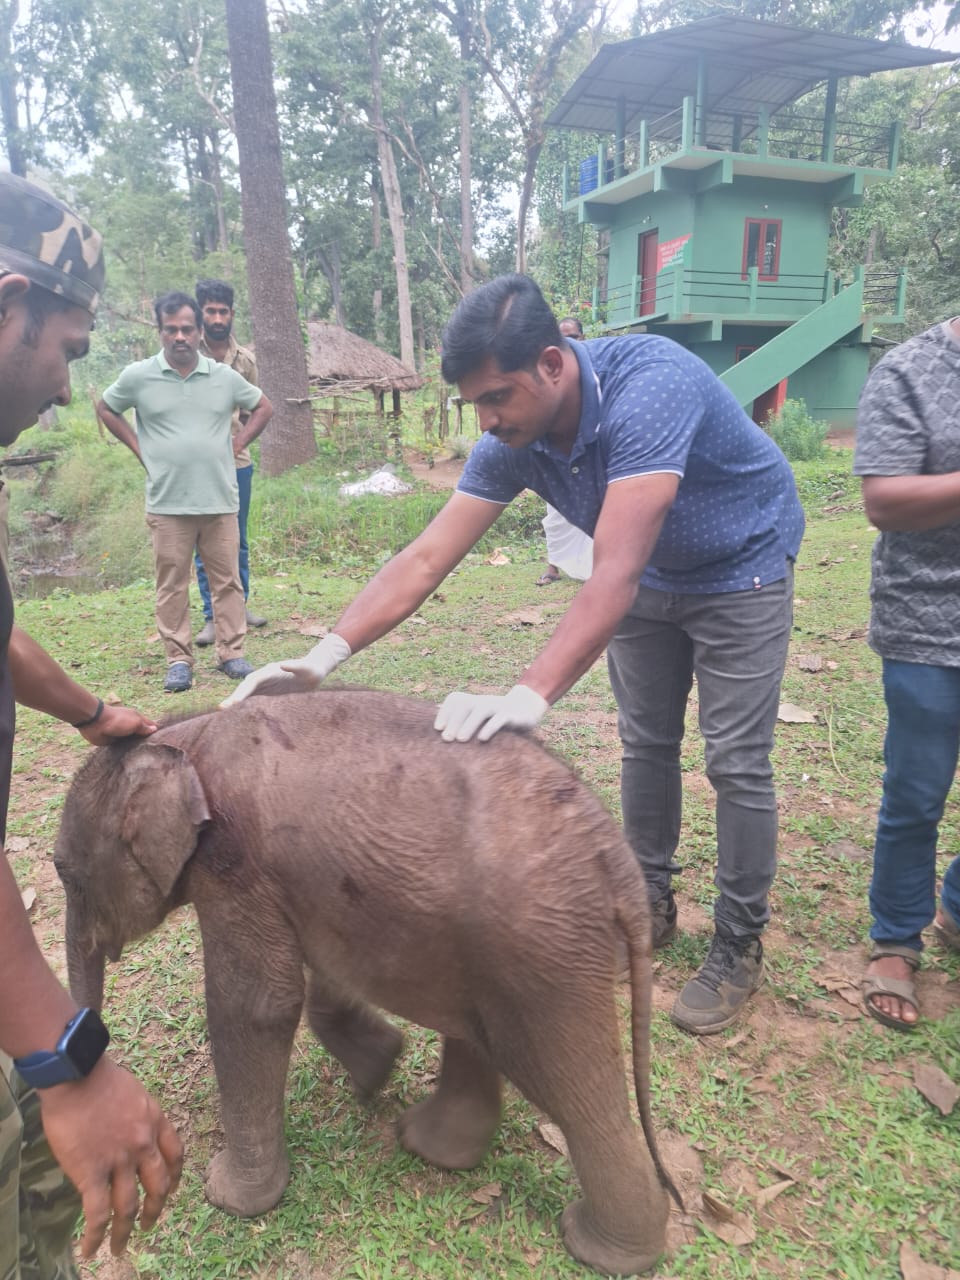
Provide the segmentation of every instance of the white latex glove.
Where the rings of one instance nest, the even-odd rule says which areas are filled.
[[[311,691],[317,688],[322,681],[351,656],[350,646],[342,637],[334,633],[328,633],[303,659],[270,663],[256,670],[242,680],[232,694],[219,705],[227,709],[253,695],[273,695]]]
[[[486,742],[503,727],[510,727],[523,730],[530,730],[536,727],[549,709],[550,704],[530,687],[520,684],[515,686],[505,695],[474,695],[456,691],[447,696],[439,711],[433,727],[441,732],[445,741],[465,742],[476,736],[478,741]]]

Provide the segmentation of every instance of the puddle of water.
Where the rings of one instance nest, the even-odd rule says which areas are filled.
[[[85,594],[102,589],[103,585],[94,575],[81,573],[67,574],[51,572],[18,573],[15,585],[15,595],[21,599],[34,599],[47,597],[59,590],[74,594]]]

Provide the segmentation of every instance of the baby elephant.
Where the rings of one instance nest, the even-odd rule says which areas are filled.
[[[177,905],[194,903],[203,939],[207,1016],[227,1144],[206,1170],[206,1196],[229,1213],[254,1216],[276,1205],[290,1177],[283,1136],[284,1085],[292,1044],[304,1007],[312,1030],[366,1097],[383,1085],[401,1048],[401,1034],[375,1010],[381,1008],[442,1033],[445,1043],[436,1093],[404,1113],[398,1131],[403,1146],[442,1168],[467,1169],[481,1161],[499,1123],[501,1074],[563,1129],[584,1196],[562,1214],[563,1239],[574,1257],[607,1274],[632,1274],[651,1267],[664,1246],[667,1178],[654,1145],[648,1090],[651,948],[647,895],[639,867],[614,820],[568,767],[526,737],[503,731],[489,743],[448,744],[432,729],[433,706],[361,688],[248,700],[168,725],[150,737],[98,749],[75,777],[66,801],[54,859],[67,896],[67,953],[72,992],[82,1004],[101,1006],[105,955],[115,961],[126,944],[152,931]],[[645,1145],[631,1119],[614,995],[616,955],[621,938],[630,958],[634,1076]]]

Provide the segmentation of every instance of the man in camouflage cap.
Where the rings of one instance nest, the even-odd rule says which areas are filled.
[[[104,1054],[106,1035],[95,1016],[82,1015],[41,955],[7,859],[0,856],[0,1280],[72,1280],[76,1275],[71,1242],[81,1204],[87,1221],[81,1251],[91,1257],[109,1229],[114,1253],[123,1250],[140,1209],[137,1180],[143,1185],[142,1226],[153,1223],[178,1180],[182,1158],[181,1142],[157,1105],[135,1079]],[[0,444],[8,445],[52,403],[66,405],[70,398],[69,363],[85,355],[104,276],[101,238],[69,208],[43,190],[10,174],[0,174]],[[72,724],[95,746],[132,734],[149,734],[156,726],[130,707],[109,707],[73,680],[13,622],[12,599],[5,569],[0,564],[0,840],[4,832],[12,762],[14,699]],[[85,1054],[77,1053],[64,1031],[83,1032]]]
[[[105,278],[102,237],[67,206],[47,192],[11,174],[3,174],[0,184],[0,273],[20,273],[35,284],[94,315]]]

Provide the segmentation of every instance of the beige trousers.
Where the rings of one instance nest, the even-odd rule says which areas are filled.
[[[217,656],[220,663],[243,656],[243,645],[246,629],[244,596],[238,570],[239,530],[236,512],[216,515],[160,515],[147,513],[146,521],[152,537],[156,582],[156,622],[165,650],[168,664],[186,662],[192,666],[191,628],[189,610],[189,592],[194,551],[198,550],[206,568],[211,590]]]

